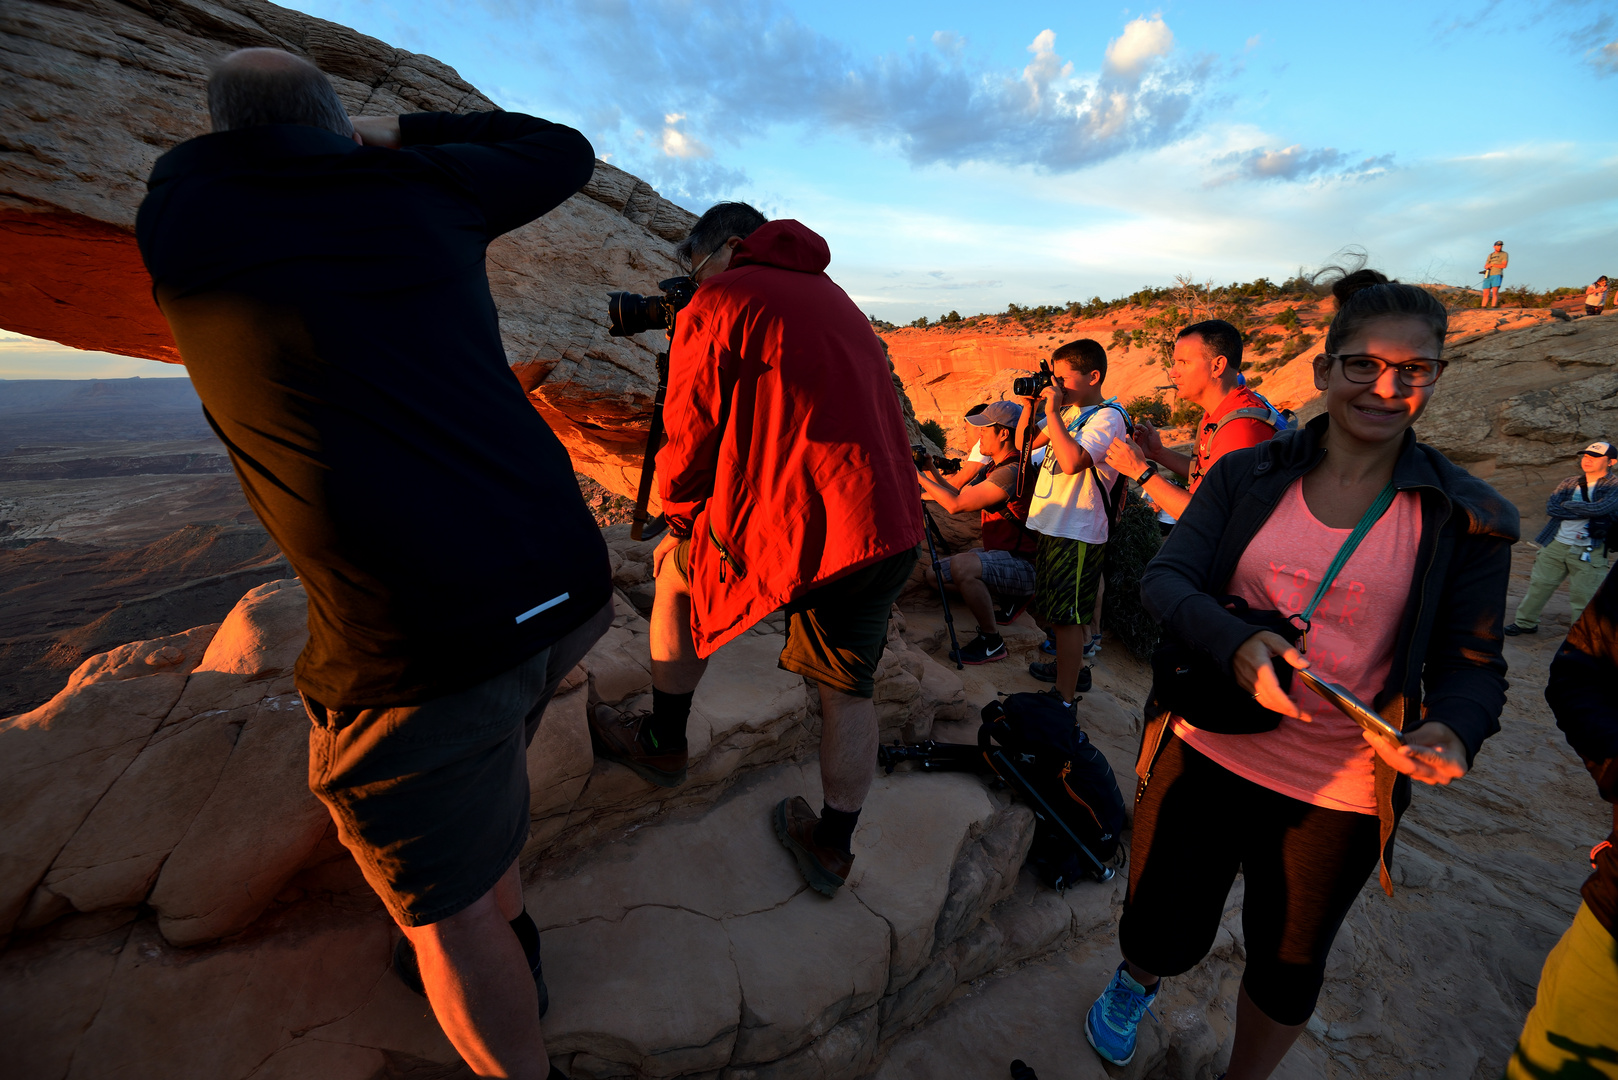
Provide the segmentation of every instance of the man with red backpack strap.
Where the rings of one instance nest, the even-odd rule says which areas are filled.
[[[1266,400],[1245,385],[1240,375],[1243,348],[1240,333],[1233,325],[1222,320],[1206,320],[1181,329],[1175,344],[1169,376],[1179,399],[1199,406],[1204,412],[1198,427],[1193,458],[1165,447],[1151,422],[1143,418],[1136,422],[1133,440],[1117,439],[1107,452],[1107,463],[1123,475],[1136,480],[1162,511],[1177,519],[1183,514],[1204,475],[1221,456],[1232,451],[1260,444],[1287,426],[1285,420]],[[1173,483],[1157,472],[1160,465],[1189,482],[1189,489]]]

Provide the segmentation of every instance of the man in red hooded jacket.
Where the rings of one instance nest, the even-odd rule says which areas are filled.
[[[785,604],[790,623],[779,665],[818,683],[823,715],[820,763],[824,802],[819,817],[802,796],[784,800],[775,808],[775,829],[813,888],[829,896],[845,881],[852,862],[851,837],[874,773],[878,739],[873,693],[892,603],[909,577],[922,536],[920,500],[906,430],[883,350],[864,315],[824,271],[830,256],[825,240],[794,220],[769,221],[745,203],[720,203],[703,215],[679,249],[699,289],[677,319],[664,415],[669,436],[656,461],[663,507],[671,531],[653,555],[657,588],[651,627],[653,706],[651,714],[623,715],[602,707],[591,720],[598,752],[662,786],[675,787],[686,778],[686,723],[692,699],[712,652]]]

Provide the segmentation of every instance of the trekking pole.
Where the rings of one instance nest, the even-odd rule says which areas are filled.
[[[1003,768],[1016,779],[1022,790],[1038,803],[1053,824],[1059,827],[1096,868],[1091,875],[1099,882],[1109,881],[1116,873],[1113,869],[1104,865],[1031,784],[1020,773],[1002,750],[995,750],[992,757],[999,762],[997,769]]]
[[[948,600],[937,548],[934,542],[934,534],[937,533],[939,543],[944,543],[942,534],[925,503],[922,504],[925,521],[925,530],[933,572],[937,581],[948,633],[952,648],[952,656],[959,671],[964,669],[950,605]]]

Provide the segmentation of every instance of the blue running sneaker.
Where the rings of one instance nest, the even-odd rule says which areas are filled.
[[[1135,1055],[1138,1025],[1143,1014],[1149,1013],[1160,982],[1148,993],[1127,973],[1125,964],[1121,962],[1110,983],[1090,1009],[1085,1021],[1085,1034],[1090,1044],[1102,1058],[1116,1065],[1127,1065]]]

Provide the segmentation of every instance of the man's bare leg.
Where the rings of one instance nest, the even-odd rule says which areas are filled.
[[[514,862],[496,886],[466,909],[436,923],[403,929],[415,949],[428,1000],[446,1036],[476,1075],[521,1080],[545,1080],[550,1070],[539,1019],[536,987],[520,942],[509,925],[522,911],[523,904],[518,867]]]
[[[653,688],[671,694],[689,694],[695,691],[707,667],[707,661],[697,656],[691,629],[689,585],[671,557],[665,558],[656,580],[656,588],[650,627]]]
[[[822,712],[822,731],[820,751],[820,766],[825,806],[848,814],[861,810],[874,779],[879,738],[873,699],[849,694],[821,684],[819,689]]]
[[[978,632],[987,635],[998,634],[992,595],[982,579],[982,563],[975,552],[966,552],[951,557],[950,568],[951,577],[964,601],[976,620]]]

